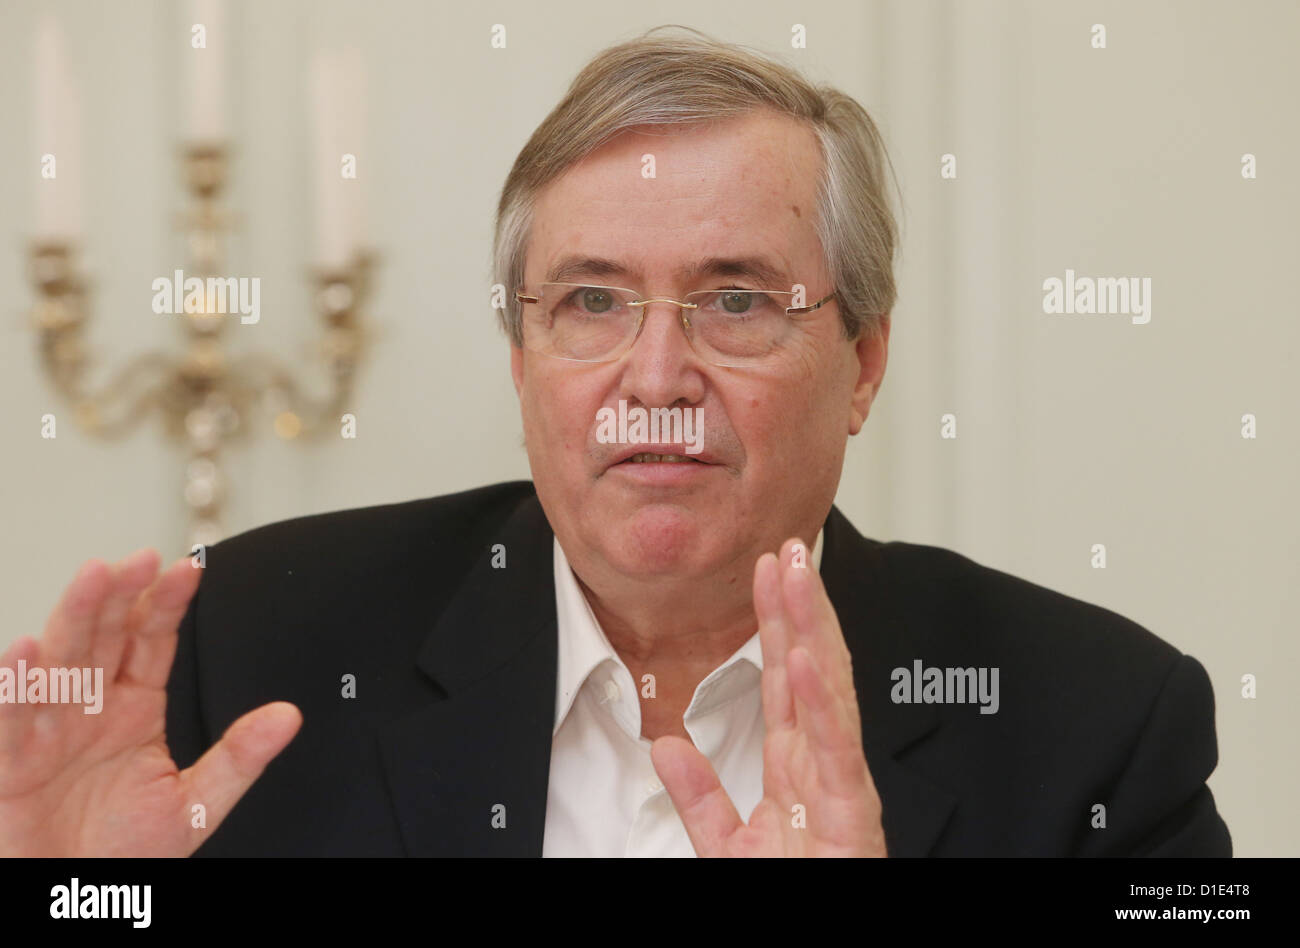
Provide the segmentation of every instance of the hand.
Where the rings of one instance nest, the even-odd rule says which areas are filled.
[[[165,689],[178,642],[178,627],[203,572],[184,557],[158,577],[159,554],[145,549],[110,567],[95,559],[82,566],[49,618],[41,642],[21,637],[0,658],[0,668],[14,669],[21,658],[31,667],[103,668],[101,713],[87,715],[85,704],[0,704],[0,856],[187,856],[212,833],[272,759],[289,743],[301,724],[301,714],[291,703],[271,703],[240,717],[192,768],[179,772],[165,742]],[[192,806],[205,807],[206,828],[192,827]]]
[[[690,742],[679,737],[661,737],[651,747],[652,760],[699,856],[886,856],[881,805],[863,753],[859,713],[849,654],[835,613],[815,568],[793,566],[795,546],[801,542],[792,538],[783,545],[780,560],[769,552],[756,561],[753,596],[763,656],[762,698],[766,732],[763,755],[763,797],[745,825],[707,758]]]

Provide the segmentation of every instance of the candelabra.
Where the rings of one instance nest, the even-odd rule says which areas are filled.
[[[88,317],[87,291],[70,241],[43,240],[33,243],[30,254],[31,277],[38,295],[34,316],[39,331],[41,362],[55,389],[71,404],[78,427],[99,437],[118,438],[151,414],[160,416],[167,438],[184,446],[187,453],[183,496],[189,515],[190,544],[210,545],[222,537],[222,507],[228,492],[220,465],[223,449],[258,428],[260,418],[269,418],[275,434],[287,440],[339,429],[339,417],[352,396],[355,376],[367,339],[361,308],[369,293],[373,256],[359,251],[345,265],[316,270],[314,301],[325,326],[319,352],[328,373],[329,391],[321,398],[311,398],[286,366],[270,355],[257,352],[235,358],[228,355],[222,338],[231,317],[214,311],[210,294],[178,316],[185,328],[185,348],[180,354],[152,351],[134,357],[98,392],[87,391],[85,335]],[[204,279],[220,274],[230,220],[220,201],[227,174],[227,151],[220,145],[193,145],[183,151],[183,171],[192,204],[182,216],[189,261],[187,271]]]

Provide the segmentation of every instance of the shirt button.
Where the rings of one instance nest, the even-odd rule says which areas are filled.
[[[662,782],[657,779],[649,780],[646,785],[648,791],[652,794],[657,793],[664,789]]]
[[[617,701],[620,696],[620,690],[618,685],[613,679],[605,681],[604,689],[605,701],[610,702]]]

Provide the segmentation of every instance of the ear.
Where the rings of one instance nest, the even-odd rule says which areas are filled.
[[[853,344],[858,374],[852,398],[849,428],[849,435],[857,435],[867,419],[872,404],[883,380],[887,359],[889,335],[891,324],[890,316],[887,312],[881,319],[879,332],[864,331]]]
[[[523,350],[521,346],[516,346],[511,343],[511,373],[517,397],[521,397],[521,392],[523,381],[523,374],[524,370],[523,361]]]

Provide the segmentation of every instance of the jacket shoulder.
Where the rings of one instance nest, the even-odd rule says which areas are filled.
[[[272,523],[223,540],[207,550],[203,577],[183,626],[194,641],[182,643],[182,655],[194,663],[209,722],[220,728],[246,709],[276,698],[294,701],[306,712],[330,694],[337,696],[340,677],[346,674],[369,683],[369,698],[399,702],[423,686],[415,670],[415,656],[436,619],[476,562],[492,555],[492,542],[514,511],[535,496],[531,482],[511,482],[433,498],[319,514]],[[370,699],[356,705],[372,707]]]
[[[1135,621],[1113,611],[976,562],[951,550],[895,541],[878,545],[890,583],[896,592],[900,619],[913,641],[923,643],[925,666],[997,668],[998,710],[990,715],[972,714],[972,707],[941,706],[944,725],[923,753],[967,795],[969,807],[953,819],[953,839],[977,840],[980,851],[1014,854],[1169,855],[1230,855],[1230,838],[1205,782],[1217,764],[1213,687],[1203,666]],[[1033,834],[1003,827],[995,840],[980,835],[987,813],[1009,805]],[[1105,805],[1109,820],[1103,833],[1093,823],[1098,802]]]
[[[378,555],[382,557],[409,556],[451,537],[466,537],[505,520],[519,503],[535,494],[530,481],[514,481],[429,498],[321,513],[283,520],[250,529],[213,545],[207,552],[209,565],[220,564],[222,573],[262,568],[292,556],[307,563],[341,563],[340,556]]]
[[[972,708],[944,704],[939,711],[958,734],[1002,758],[1005,770],[1037,783],[1042,774],[1089,774],[1087,782],[1099,790],[1119,779],[1162,701],[1172,698],[1186,711],[1185,749],[1214,744],[1212,684],[1200,664],[1135,621],[1116,612],[979,563],[952,550],[892,541],[879,546],[905,640],[927,668],[987,668],[990,681],[996,669],[997,713],[971,716]]]
[[[937,647],[976,649],[1007,658],[1012,666],[1028,668],[1074,661],[1086,668],[1123,665],[1162,678],[1182,653],[1137,622],[1117,612],[981,563],[948,548],[896,541],[877,544],[902,615],[932,631],[931,639]]]

